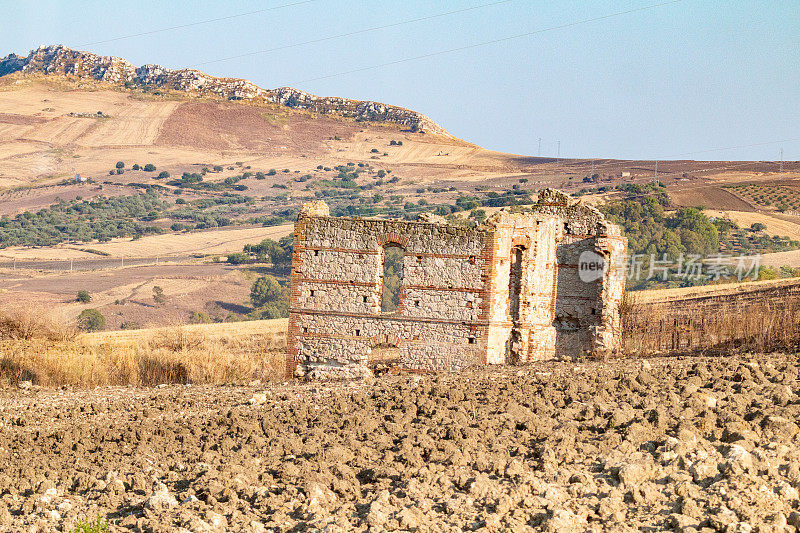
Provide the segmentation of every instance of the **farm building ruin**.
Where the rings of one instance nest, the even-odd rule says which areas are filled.
[[[430,216],[415,222],[395,220],[331,217],[324,201],[304,204],[295,225],[287,357],[287,376],[330,379],[362,377],[379,365],[415,370],[441,370],[456,371],[475,364],[521,363],[543,359],[618,352],[621,344],[620,307],[624,289],[623,259],[627,243],[616,226],[607,222],[598,209],[578,203],[559,191],[543,190],[536,204],[519,211],[500,210],[479,226],[452,225]],[[400,255],[399,291],[396,308],[386,304],[390,256]]]

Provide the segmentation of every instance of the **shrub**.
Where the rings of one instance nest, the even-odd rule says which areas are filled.
[[[153,299],[155,303],[160,305],[165,302],[165,297],[163,289],[159,286],[153,286]]]
[[[233,253],[228,255],[226,261],[231,264],[237,265],[246,263],[250,261],[250,257],[249,254],[242,252]]]
[[[145,165],[143,169],[148,172],[152,172],[156,170],[156,166],[150,163],[149,163]]]
[[[117,169],[121,169],[125,167],[125,166],[124,162],[120,161],[118,161],[115,166]]]
[[[140,170],[140,166],[138,164],[134,164],[132,167],[132,170]]]
[[[219,165],[216,165],[212,167],[215,172],[220,172],[223,170],[223,166]]]
[[[85,290],[79,290],[77,293],[76,300],[81,303],[88,303],[90,302],[92,298],[89,292]]]
[[[277,174],[277,173],[276,169],[272,168],[274,169],[270,169],[267,173],[268,176],[273,176]]]
[[[254,283],[251,289],[250,299],[254,307],[259,308],[264,306],[269,303],[275,302],[283,299],[284,293],[283,289],[274,277],[267,275],[258,278]]]
[[[80,314],[78,318],[78,325],[79,329],[89,332],[105,330],[106,324],[105,317],[96,309],[85,309]]]
[[[170,177],[170,176],[169,172],[165,171],[161,171],[158,175],[157,178],[160,179],[165,179]]]
[[[124,169],[122,168],[117,168],[116,173],[118,175],[124,174]]]
[[[374,153],[379,153],[379,150],[376,148],[374,148],[369,152]]]
[[[256,309],[248,315],[248,317],[256,320],[265,319],[272,319],[288,317],[288,302],[284,301],[269,302],[265,305]]]

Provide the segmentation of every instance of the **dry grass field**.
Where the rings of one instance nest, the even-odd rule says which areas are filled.
[[[207,320],[224,320],[237,319],[250,311],[249,293],[256,274],[224,263],[170,264],[158,264],[90,271],[39,272],[28,270],[0,270],[0,309],[31,308],[44,307],[60,314],[67,320],[74,320],[84,309],[93,308],[99,310],[106,318],[106,326],[109,330],[131,327],[142,327],[186,323],[194,313],[203,313]],[[83,304],[76,301],[76,293],[86,289],[91,295],[91,302]],[[153,298],[153,290],[156,285],[163,289],[164,303],[156,303]]]
[[[184,383],[213,384],[261,382],[283,378],[284,366],[286,319],[269,320],[228,324],[212,324],[166,327],[109,333],[79,334],[60,318],[44,312],[21,311],[0,313],[0,382],[16,384],[24,380],[47,386],[72,385],[82,387],[101,385],[125,385],[150,386],[165,383]]]
[[[715,296],[736,293],[745,293],[773,287],[792,286],[798,284],[798,278],[784,278],[780,279],[756,281],[746,281],[738,283],[723,283],[692,287],[638,291],[627,293],[636,304],[658,303],[669,301],[686,299],[703,296]]]
[[[703,212],[710,217],[726,218],[731,220],[736,223],[739,227],[746,228],[750,227],[753,223],[760,223],[766,226],[765,232],[769,235],[787,236],[794,240],[800,239],[800,217],[791,217],[780,218],[774,215],[758,212],[708,209]],[[790,221],[794,218],[797,222]]]

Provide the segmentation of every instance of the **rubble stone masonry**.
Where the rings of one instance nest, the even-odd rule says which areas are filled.
[[[379,362],[411,370],[459,370],[475,364],[523,363],[536,360],[620,351],[620,305],[624,288],[623,261],[625,242],[616,226],[607,223],[598,210],[576,203],[563,193],[546,189],[540,193],[538,203],[522,212],[500,211],[477,227],[452,226],[442,221],[409,221],[331,217],[324,201],[304,204],[295,227],[287,363],[287,376],[330,379],[363,377]],[[391,313],[381,312],[385,247],[400,246],[404,253],[399,308]],[[595,273],[585,270],[593,257],[606,266]]]

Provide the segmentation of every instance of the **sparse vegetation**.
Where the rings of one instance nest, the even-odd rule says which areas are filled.
[[[85,309],[80,314],[78,318],[78,327],[83,331],[91,332],[104,330],[106,326],[106,321],[101,312],[96,309]]]
[[[151,234],[164,232],[162,228],[144,224],[145,217],[162,212],[170,205],[160,200],[157,194],[149,192],[142,195],[112,197],[112,198],[99,197],[89,200],[61,201],[35,213],[27,211],[13,218],[3,215],[0,219],[0,248],[17,245],[38,246],[48,246],[69,240],[86,242],[92,240],[107,241],[114,237]]]
[[[97,515],[95,519],[91,520],[87,518],[77,521],[75,527],[72,531],[72,533],[107,533],[110,531],[108,523],[98,515]]]
[[[166,299],[163,288],[157,285],[152,288],[154,302],[158,305],[162,305],[165,303]]]
[[[79,290],[76,297],[76,301],[80,303],[87,303],[91,302],[92,298],[89,292],[85,290]]]

